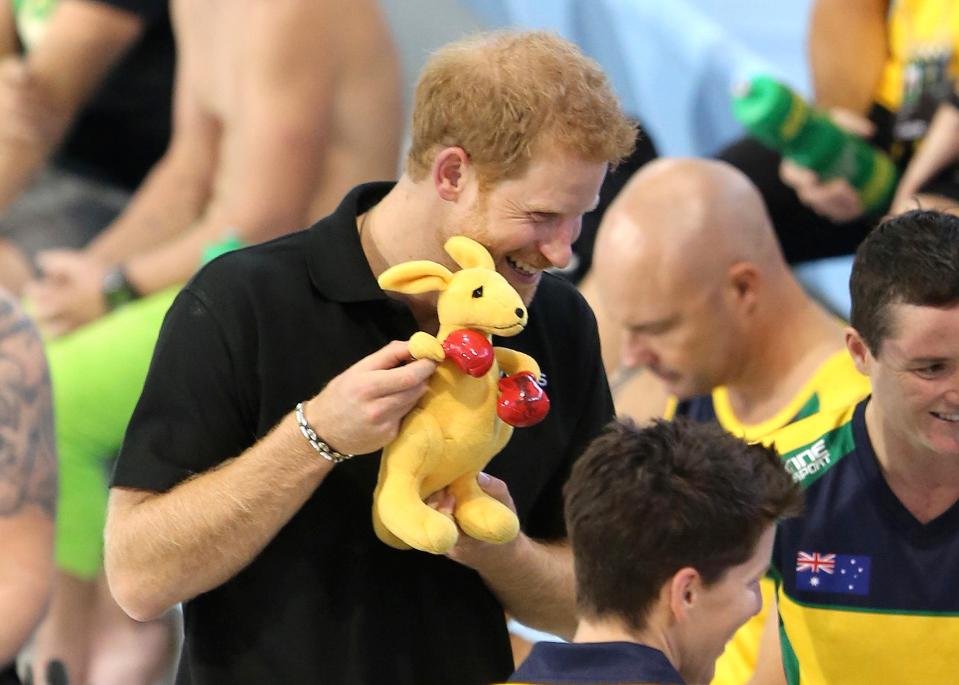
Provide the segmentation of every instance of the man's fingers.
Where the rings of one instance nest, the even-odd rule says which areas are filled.
[[[838,222],[848,221],[862,213],[861,203],[856,192],[845,179],[834,179],[809,189],[805,196],[804,200],[820,213],[825,215]]]
[[[852,111],[842,108],[834,108],[829,111],[830,119],[841,128],[862,138],[869,138],[875,133],[876,127],[872,121]]]
[[[477,482],[480,488],[487,494],[501,501],[505,501],[509,496],[508,488],[505,482],[484,472],[480,472],[477,477]]]
[[[423,359],[411,362],[401,367],[380,370],[375,372],[377,384],[376,394],[380,396],[386,396],[414,389],[423,384],[435,371],[437,364],[432,361]]]
[[[393,341],[380,349],[355,363],[352,368],[365,371],[391,369],[412,360],[408,350],[408,344],[404,341]]]
[[[48,332],[61,326],[61,322],[66,313],[58,301],[45,302],[41,302],[34,300],[35,304],[33,315],[44,330]]]
[[[71,330],[75,327],[69,317],[60,312],[40,314],[38,311],[35,316],[35,320],[45,338],[55,338],[63,335]]]
[[[24,288],[24,296],[31,302],[31,314],[38,318],[48,318],[59,311],[60,298],[55,297],[53,288],[48,284],[41,281],[30,281]]]
[[[424,501],[426,505],[445,515],[452,516],[455,508],[455,497],[445,488],[428,496]]]
[[[63,250],[47,250],[37,254],[35,260],[37,265],[45,277],[49,277],[53,279],[67,277],[76,270],[77,262],[75,254],[69,251]]]
[[[46,323],[42,328],[45,332],[47,337],[52,339],[63,336],[75,327],[66,319],[58,318]]]
[[[427,390],[427,386],[424,382],[411,387],[391,394],[387,397],[383,397],[383,401],[391,403],[391,413],[397,414],[401,417],[406,415],[416,404],[420,398],[424,395]]]
[[[817,174],[811,170],[794,163],[785,158],[780,165],[780,178],[787,184],[797,189],[798,192],[805,188],[819,184],[819,178]]]

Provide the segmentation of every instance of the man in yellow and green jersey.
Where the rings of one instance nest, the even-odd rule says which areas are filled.
[[[803,516],[781,523],[777,532],[772,565],[776,579],[779,641],[785,681],[792,685],[957,682],[959,658],[959,595],[954,584],[959,571],[959,217],[931,211],[913,211],[883,222],[858,249],[851,279],[852,313],[846,344],[859,369],[870,377],[873,390],[869,398],[843,410],[825,412],[785,428],[771,437],[788,470],[807,492]],[[767,625],[771,638],[777,628],[775,611]],[[761,683],[783,683],[782,676]],[[764,643],[776,647],[776,639]]]
[[[843,344],[843,324],[804,293],[784,261],[758,191],[740,172],[722,162],[672,159],[653,162],[636,174],[604,217],[594,256],[600,308],[621,327],[620,357],[624,367],[646,367],[635,382],[613,389],[618,413],[622,414],[635,404],[633,394],[651,395],[650,382],[663,385],[670,398],[659,413],[666,417],[683,416],[717,423],[730,432],[749,441],[758,441],[791,422],[830,408],[845,407],[869,394],[868,379],[857,371]],[[754,673],[764,618],[760,615],[738,632],[717,664],[715,684],[742,685]],[[766,602],[772,597],[772,581],[763,581]]]

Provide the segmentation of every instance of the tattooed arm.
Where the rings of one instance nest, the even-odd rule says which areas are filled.
[[[41,343],[32,325],[10,298],[0,292],[0,618],[0,666],[12,660],[41,618],[48,598],[53,571],[53,527],[57,480],[49,377]]]

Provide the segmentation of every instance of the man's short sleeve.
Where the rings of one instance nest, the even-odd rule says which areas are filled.
[[[130,421],[113,476],[113,486],[165,491],[191,476],[205,471],[228,459],[238,455],[254,442],[242,405],[236,353],[227,342],[228,338],[212,307],[188,287],[177,296],[163,323],[142,394]]]

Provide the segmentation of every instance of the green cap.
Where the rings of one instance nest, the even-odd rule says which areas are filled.
[[[737,87],[734,91],[733,111],[736,118],[752,135],[772,146],[778,148],[790,142],[801,128],[808,115],[808,106],[787,87],[769,76],[759,76]]]

